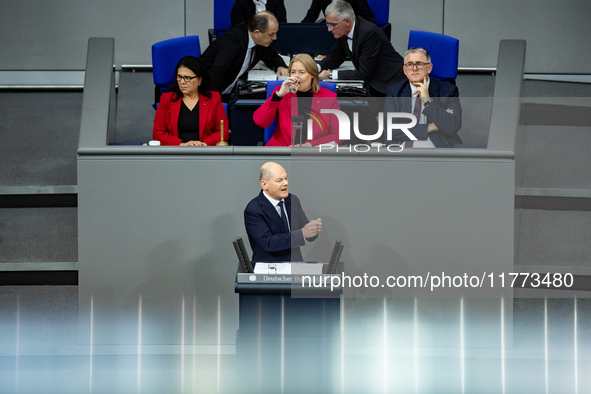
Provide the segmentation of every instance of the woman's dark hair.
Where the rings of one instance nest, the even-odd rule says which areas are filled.
[[[210,76],[203,63],[197,58],[193,56],[185,56],[180,60],[176,66],[175,71],[174,85],[171,90],[175,93],[173,101],[180,99],[183,95],[179,87],[178,80],[175,78],[178,74],[178,70],[181,66],[187,68],[194,72],[196,76],[202,78],[201,83],[198,88],[198,92],[206,97],[211,98],[211,92],[210,94],[211,84]]]

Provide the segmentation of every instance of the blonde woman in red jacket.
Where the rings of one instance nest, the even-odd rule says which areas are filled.
[[[292,119],[297,116],[299,120],[312,119],[312,136],[308,140],[307,120],[304,124],[301,138],[302,146],[316,146],[322,144],[333,143],[340,144],[338,137],[338,122],[336,116],[329,114],[320,114],[321,109],[340,109],[335,93],[329,90],[319,86],[318,69],[313,59],[307,54],[299,54],[294,56],[289,66],[289,77],[278,87],[274,91],[273,95],[260,107],[256,110],[253,116],[254,122],[261,127],[269,127],[276,118],[277,120],[276,127],[273,135],[265,146],[300,146],[300,139],[292,134]]]
[[[176,77],[174,86],[171,91],[162,94],[154,120],[153,139],[161,142],[162,145],[197,146],[214,145],[221,140],[220,121],[224,120],[224,140],[228,141],[229,137],[228,126],[228,121],[219,92],[209,91],[210,83],[209,74],[200,60],[192,56],[186,56],[180,60],[176,67]]]

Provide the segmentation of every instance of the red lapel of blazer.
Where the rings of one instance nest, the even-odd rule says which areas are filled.
[[[209,119],[209,111],[211,110],[210,99],[203,95],[199,94],[199,103],[198,101],[199,109],[199,127],[200,139],[203,140],[203,134],[206,129],[206,120]]]
[[[183,99],[179,99],[173,102],[174,92],[170,98],[170,121],[169,130],[171,131],[171,135],[178,137],[178,122],[182,100]]]

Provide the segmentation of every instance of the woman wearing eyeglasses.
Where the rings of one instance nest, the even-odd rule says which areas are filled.
[[[175,69],[176,80],[171,91],[162,93],[154,120],[153,139],[161,142],[162,145],[197,146],[214,145],[221,140],[220,123],[223,119],[224,140],[228,141],[229,137],[227,116],[222,103],[220,93],[210,90],[210,79],[205,67],[200,60],[192,56],[186,56],[180,60]]]

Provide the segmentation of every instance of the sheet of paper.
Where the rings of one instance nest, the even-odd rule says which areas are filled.
[[[346,61],[345,61],[335,70],[354,70],[355,68],[355,67],[352,61],[348,60]]]
[[[308,263],[302,262],[298,263],[282,262],[257,262],[254,269],[254,273],[259,274],[295,275],[321,275],[324,263]]]
[[[257,262],[254,269],[254,273],[259,274],[272,274],[287,275],[291,274],[291,263],[287,262],[277,262],[273,263]]]
[[[286,55],[280,55],[283,60],[287,66],[288,64],[289,66],[291,59],[291,57]]]
[[[259,69],[254,69],[249,71],[248,76],[248,81],[272,81],[277,80],[277,78],[276,73],[269,69],[265,70]]]

